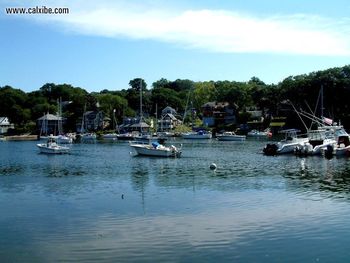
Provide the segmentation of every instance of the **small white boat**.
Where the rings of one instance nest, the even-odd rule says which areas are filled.
[[[212,136],[211,132],[201,131],[203,130],[196,132],[192,132],[182,133],[182,135],[181,135],[183,139],[211,139],[212,137]]]
[[[174,135],[174,133],[172,132],[158,132],[155,134],[159,137],[173,137]]]
[[[134,139],[135,135],[131,133],[125,133],[123,134],[117,134],[117,139],[119,140],[128,141],[132,141]]]
[[[178,148],[173,145],[169,147],[160,144],[156,142],[149,144],[136,143],[130,142],[130,147],[131,147],[135,150],[138,155],[152,156],[159,157],[180,157],[182,152],[181,153],[181,148]]]
[[[69,147],[59,145],[54,137],[49,137],[47,142],[46,143],[38,144],[37,145],[41,153],[54,154],[62,154],[69,153],[70,149]]]
[[[257,137],[261,138],[260,137],[264,138],[267,137],[271,137],[272,135],[271,131],[269,130],[271,129],[267,129],[263,131],[259,131],[255,129],[254,129],[247,133],[247,136],[252,137]]]
[[[73,138],[65,135],[58,135],[57,138],[57,143],[60,144],[72,144],[73,142]]]
[[[118,140],[118,134],[114,133],[108,133],[110,134],[105,134],[102,136],[104,140],[113,141]]]
[[[81,134],[81,142],[86,143],[95,143],[96,141],[97,136],[96,135],[95,133],[83,133],[85,134]]]
[[[223,132],[222,134],[218,134],[217,136],[217,140],[222,141],[242,141],[246,140],[246,136],[244,135],[238,135],[233,132]]]

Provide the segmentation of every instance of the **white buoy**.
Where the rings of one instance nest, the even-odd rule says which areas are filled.
[[[215,163],[211,163],[210,165],[210,169],[213,170],[214,170],[218,167],[217,166]]]

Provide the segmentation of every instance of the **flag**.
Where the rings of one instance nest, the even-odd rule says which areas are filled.
[[[323,122],[329,125],[332,125],[333,121],[333,120],[329,118],[323,117]]]

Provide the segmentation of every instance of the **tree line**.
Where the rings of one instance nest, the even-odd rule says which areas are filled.
[[[277,84],[267,84],[258,78],[253,76],[248,82],[228,81],[210,81],[196,82],[186,79],[179,79],[172,81],[163,78],[153,83],[150,88],[142,78],[137,78],[130,80],[128,89],[116,90],[112,91],[104,89],[99,92],[88,92],[80,87],[74,87],[69,84],[61,84],[47,83],[37,90],[27,93],[19,89],[9,86],[0,87],[0,116],[7,117],[15,126],[17,132],[34,132],[36,128],[36,120],[48,112],[55,114],[58,110],[58,100],[60,99],[65,102],[62,107],[63,117],[67,118],[66,130],[75,131],[77,120],[81,118],[85,110],[101,110],[112,119],[115,115],[119,124],[124,116],[138,116],[140,106],[140,89],[142,87],[143,111],[146,116],[160,116],[160,111],[167,106],[171,106],[179,113],[184,113],[187,108],[195,109],[200,118],[200,109],[203,104],[210,101],[228,102],[237,109],[238,119],[242,124],[246,121],[245,112],[250,109],[261,109],[265,115],[274,116],[293,115],[286,105],[286,100],[290,101],[298,108],[310,109],[318,111],[316,106],[319,92],[322,86],[324,92],[323,97],[324,113],[327,117],[337,120],[341,120],[345,128],[350,128],[350,112],[348,100],[350,96],[350,65],[338,67],[306,74],[288,77]],[[297,124],[297,117],[292,124]]]

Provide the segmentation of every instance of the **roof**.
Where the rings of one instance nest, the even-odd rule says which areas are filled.
[[[171,117],[169,118],[173,120],[177,120],[177,119],[173,114],[168,113],[166,114],[161,118],[163,119],[168,116]]]
[[[139,123],[136,123],[130,126],[130,127],[141,128],[139,127],[144,128],[149,128],[150,127],[147,123],[143,122]]]
[[[162,111],[162,112],[169,111],[173,113],[176,113],[176,110],[173,108],[169,106],[165,107]]]
[[[62,117],[58,117],[58,116],[48,113],[47,114],[37,119],[38,120],[40,121],[45,120],[51,120],[55,121],[62,120],[64,119]]]
[[[7,117],[0,117],[0,124],[5,125],[10,125],[10,123]]]

